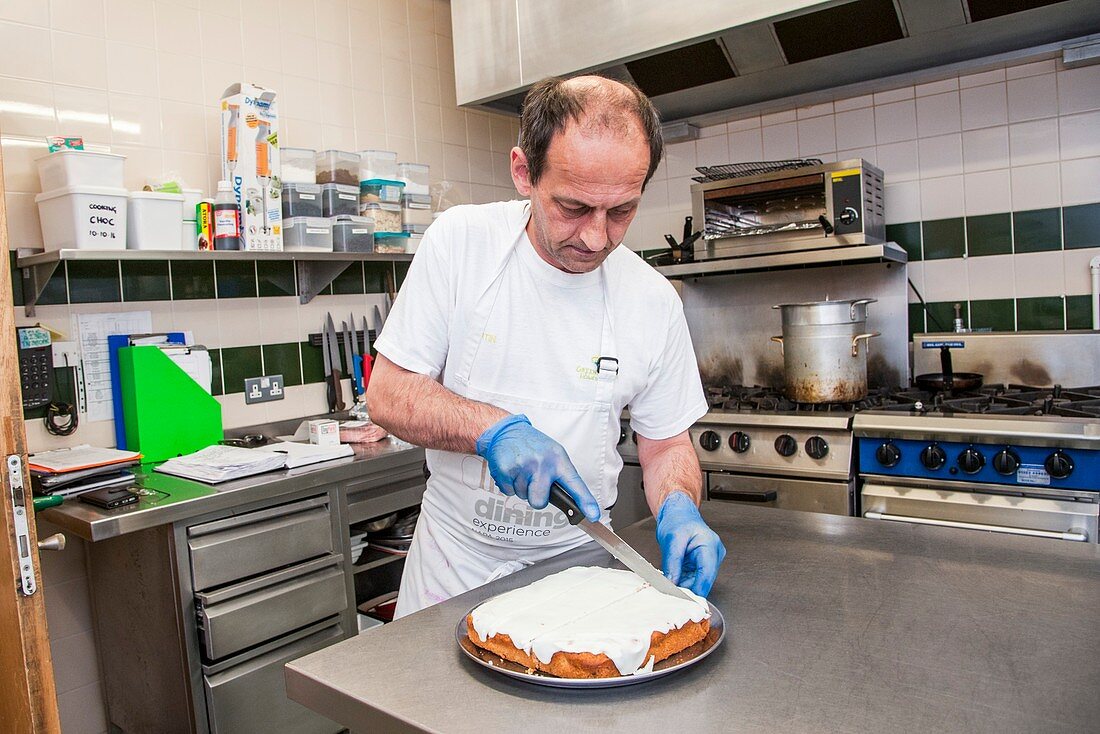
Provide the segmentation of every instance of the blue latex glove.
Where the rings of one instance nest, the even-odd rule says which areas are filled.
[[[521,497],[536,509],[544,509],[549,502],[551,484],[557,482],[575,500],[587,519],[597,522],[601,513],[600,507],[574,466],[565,449],[550,437],[534,428],[524,414],[506,416],[486,430],[476,441],[477,453],[486,460],[492,477],[504,495]]]
[[[726,554],[725,548],[717,534],[710,529],[703,520],[695,503],[688,495],[682,492],[674,492],[665,499],[657,514],[656,534],[662,553],[662,571],[674,583],[704,597],[708,595],[714,582],[720,565]]]

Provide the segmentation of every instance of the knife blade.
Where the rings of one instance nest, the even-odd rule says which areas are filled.
[[[356,372],[353,345],[354,339],[350,328],[345,320],[342,324],[342,328],[344,339],[344,351],[345,363],[350,379],[353,398],[358,398],[359,394],[356,376]]]
[[[363,373],[362,371],[363,359],[360,351],[358,335],[356,331],[354,313],[349,313],[349,318],[351,342],[352,364],[351,363],[353,389],[357,399],[365,394],[365,388],[362,377]],[[364,333],[364,341],[368,338]]]
[[[322,341],[322,351],[327,398],[329,412],[335,411],[335,392],[332,387],[331,380],[332,365],[330,356],[329,335],[324,324],[321,331]]]
[[[673,583],[621,538],[609,528],[601,523],[587,520],[578,505],[558,483],[551,486],[550,503],[562,511],[570,523],[580,528],[618,560],[657,590],[668,595],[695,602],[694,598]]]
[[[381,332],[385,320],[380,307],[376,305],[373,310],[373,316],[375,331],[375,339],[377,339]]]
[[[328,374],[330,403],[335,411],[340,412],[345,410],[341,385],[342,375],[340,367],[340,357],[337,338],[333,320],[330,313],[326,313],[325,334],[327,336],[330,370]]]

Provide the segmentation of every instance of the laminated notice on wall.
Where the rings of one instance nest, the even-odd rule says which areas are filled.
[[[114,419],[108,337],[114,335],[144,334],[152,331],[151,311],[128,312],[84,314],[73,314],[74,330],[78,337],[81,355],[81,369],[85,399],[84,410],[87,421],[104,421]]]

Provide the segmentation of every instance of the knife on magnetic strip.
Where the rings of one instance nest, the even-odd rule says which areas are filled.
[[[577,504],[561,485],[555,483],[551,486],[550,503],[562,511],[571,524],[579,527],[584,531],[614,557],[660,592],[694,602],[696,600],[673,583],[628,544],[603,523],[588,521]]]
[[[326,378],[328,385],[329,404],[335,412],[341,412],[345,410],[345,404],[343,400],[342,385],[341,361],[338,343],[338,339],[331,314],[326,314],[323,335],[323,347],[328,355],[328,361],[325,366],[329,368]]]

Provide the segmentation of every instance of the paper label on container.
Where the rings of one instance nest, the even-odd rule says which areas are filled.
[[[327,233],[327,230],[323,228],[309,228],[308,227],[304,230],[308,234],[320,234],[322,235]]]
[[[346,194],[338,194],[338,198],[342,200],[351,201],[358,201],[358,195]]]
[[[1019,467],[1016,477],[1019,482],[1023,484],[1050,486],[1051,478],[1049,474],[1045,469],[1043,465],[1035,464],[1024,464]]]
[[[352,230],[352,234],[356,234],[361,235],[370,233],[370,230],[364,228],[362,229],[357,229],[353,228]]]
[[[315,194],[311,194],[299,193],[298,195],[299,199],[304,200],[314,200],[317,198]]]

